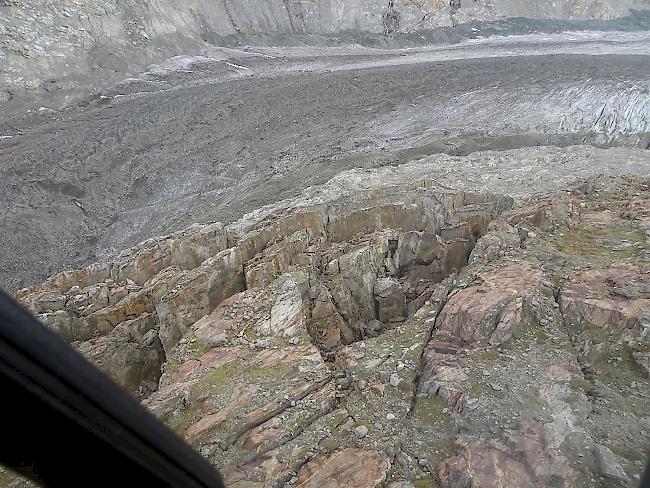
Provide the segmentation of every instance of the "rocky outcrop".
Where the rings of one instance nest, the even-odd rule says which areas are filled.
[[[165,354],[150,314],[144,315],[137,319],[125,321],[105,336],[83,342],[78,345],[79,352],[93,362],[119,384],[140,396],[147,396],[158,388],[161,366],[165,360]]]
[[[510,486],[572,486],[571,471],[567,459],[547,452],[548,441],[544,427],[539,424],[530,424],[517,433],[492,442],[478,441],[464,445],[461,449],[460,454],[443,462],[440,467],[439,477],[443,486],[455,487],[478,486],[489,488],[493,487]]]
[[[650,305],[650,278],[648,274],[648,270],[625,262],[617,262],[610,267],[603,269],[591,269],[583,272],[572,282],[562,289],[560,296],[560,303],[563,313],[570,321],[588,323],[596,327],[615,327],[621,329],[632,329],[642,327],[641,322],[647,319],[648,310]]]
[[[461,291],[444,289],[440,314],[434,311],[435,328],[422,356],[422,370],[416,403],[439,395],[460,429],[455,436],[458,453],[440,464],[438,473],[441,486],[531,486],[552,484],[556,486],[634,486],[627,471],[633,468],[637,480],[644,461],[635,461],[631,450],[620,450],[621,442],[643,443],[632,422],[647,424],[647,417],[636,405],[643,397],[637,387],[647,388],[647,378],[638,360],[643,360],[648,341],[641,332],[645,319],[642,310],[645,297],[645,243],[626,246],[625,242],[643,234],[640,222],[627,214],[626,209],[644,183],[600,180],[572,193],[572,207],[581,211],[567,213],[566,198],[531,201],[503,215],[503,221],[491,224],[494,234],[481,237],[488,245],[475,249],[475,263],[463,271],[455,286]],[[501,303],[491,299],[490,284],[499,281]],[[504,318],[509,333],[494,341]],[[510,226],[518,231],[521,241],[519,247]],[[599,242],[598,252],[592,252],[594,240]],[[494,319],[492,306],[502,311]],[[486,254],[485,249],[503,250]],[[471,272],[472,266],[484,271]]]
[[[303,314],[316,344],[327,351],[380,332],[384,328],[407,317],[407,303],[426,293],[427,286],[450,272],[445,262],[447,254],[464,261],[475,238],[471,235],[456,236],[447,229],[466,228],[460,224],[470,216],[469,206],[489,221],[509,200],[461,193],[441,192],[423,183],[419,185],[399,186],[350,200],[334,201],[330,204],[291,210],[268,221],[244,220],[225,227],[221,224],[197,225],[170,236],[152,239],[122,253],[115,262],[92,265],[84,270],[64,272],[42,284],[17,293],[25,306],[69,341],[76,343],[89,357],[131,391],[150,392],[159,377],[155,373],[189,329],[201,319],[204,326],[197,329],[205,347],[219,344],[227,326],[215,328],[214,323],[223,323],[223,309],[218,306],[241,291],[267,288],[286,272],[301,270],[303,274],[283,289],[283,298],[259,327],[261,333],[290,337],[297,329]],[[414,277],[421,266],[429,270],[434,265],[439,268],[433,276]],[[132,352],[122,358],[119,343]],[[391,204],[398,197],[403,203]],[[433,255],[432,241],[438,250]]]
[[[649,387],[647,317],[649,255],[641,219],[629,212],[631,203],[649,191],[641,179],[595,179],[563,196],[518,202],[494,196],[452,192],[428,184],[393,186],[346,196],[325,204],[287,206],[285,212],[250,216],[223,229],[201,263],[168,258],[164,269],[143,258],[135,269],[120,261],[60,276],[20,294],[21,300],[121,384],[145,399],[142,403],[222,471],[229,486],[449,486],[634,486],[645,464],[642,447],[650,427],[645,406]],[[141,252],[158,256],[148,243]],[[139,256],[137,247],[122,256]],[[154,240],[169,248],[168,238]]]
[[[463,289],[449,297],[437,321],[436,332],[448,333],[467,343],[483,340],[487,341],[492,345],[498,345],[508,341],[514,335],[516,325],[521,322],[525,299],[529,302],[529,297],[542,278],[542,272],[526,263],[499,268],[476,276],[476,284]]]
[[[515,227],[512,226],[502,219],[497,219],[488,226],[488,232],[479,239],[473,249],[469,261],[471,265],[481,261],[489,261],[495,259],[503,258],[507,253],[511,253],[515,250],[521,247],[521,238]]]
[[[390,467],[390,459],[384,454],[371,450],[349,448],[337,452],[325,458],[314,460],[305,465],[298,473],[298,487],[333,487],[346,486],[356,488],[374,487],[379,485],[385,478]]]

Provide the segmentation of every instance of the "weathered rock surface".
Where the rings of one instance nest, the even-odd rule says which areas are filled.
[[[337,452],[323,459],[318,459],[310,462],[300,469],[298,476],[298,487],[333,487],[345,486],[358,488],[378,486],[385,478],[391,463],[387,456],[376,451],[348,448]]]
[[[604,446],[597,445],[594,451],[600,473],[603,477],[621,481],[627,481],[627,476],[617,459],[614,453],[608,448]]]
[[[461,290],[449,298],[438,318],[436,332],[443,333],[447,332],[465,342],[472,342],[480,340],[487,340],[493,345],[504,343],[512,337],[515,328],[522,319],[524,300],[540,282],[543,272],[525,263],[506,266],[476,276],[477,284]]]
[[[170,355],[184,334],[201,319],[198,334],[205,346],[218,345],[227,329],[216,327],[215,323],[223,322],[219,305],[244,289],[248,293],[270,286],[287,271],[301,270],[302,275],[289,283],[283,281],[281,297],[255,332],[289,338],[300,330],[303,314],[317,345],[331,349],[379,332],[383,327],[406,318],[407,302],[416,298],[431,280],[390,278],[391,274],[404,274],[393,262],[394,246],[406,231],[404,240],[428,231],[438,249],[461,247],[463,251],[453,259],[464,259],[465,248],[472,237],[450,235],[447,241],[438,236],[479,212],[487,223],[500,207],[509,204],[508,199],[438,191],[425,181],[420,184],[388,188],[358,198],[334,200],[328,204],[292,210],[268,220],[244,220],[226,227],[218,223],[194,226],[170,236],[150,239],[120,255],[115,262],[91,265],[86,269],[61,273],[41,285],[19,291],[17,295],[27,308],[71,342],[81,341],[79,348],[131,391],[138,391],[137,375],[158,381],[151,373]],[[418,266],[444,263],[444,255],[432,255],[430,250],[416,250],[413,256],[404,259],[404,272],[417,270]],[[133,353],[131,362],[119,357],[118,343],[128,344]],[[147,333],[147,346],[142,342]]]
[[[200,251],[185,247],[191,258],[174,257],[172,237],[151,241],[122,255],[124,260],[61,275],[18,294],[23,303],[131,392],[222,472],[229,486],[469,487],[530,486],[633,486],[646,461],[644,447],[650,427],[648,412],[648,316],[650,255],[639,201],[650,198],[648,183],[638,178],[595,178],[562,194],[516,202],[503,197],[449,191],[429,182],[362,191],[322,204],[288,204],[285,211],[250,216],[213,234],[199,226],[183,235],[184,242],[200,242]],[[188,238],[204,230],[218,242]]]
[[[571,481],[566,482],[570,471],[566,458],[549,454],[546,449],[548,441],[542,424],[528,425],[515,435],[508,435],[502,439],[490,442],[478,441],[463,446],[459,455],[442,462],[440,469],[440,479],[443,486],[463,487],[468,486],[495,487],[506,486],[571,486]]]
[[[610,267],[603,269],[587,270],[578,275],[575,280],[562,289],[560,296],[561,309],[566,316],[576,320],[591,324],[597,327],[616,327],[622,329],[632,329],[639,326],[641,321],[647,318],[650,302],[650,280],[648,270],[625,262],[617,262]]]

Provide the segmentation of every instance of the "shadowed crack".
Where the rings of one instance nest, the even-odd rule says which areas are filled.
[[[554,294],[554,299],[558,306],[562,323],[562,327],[566,334],[570,342],[577,362],[579,366],[584,380],[588,382],[590,386],[589,389],[583,389],[586,396],[589,400],[592,413],[596,408],[596,402],[599,394],[593,371],[580,352],[580,346],[577,337],[571,331],[564,313],[561,306],[560,301],[561,286],[559,286]]]
[[[449,299],[449,295],[455,286],[455,280],[449,277],[447,285],[441,284],[443,292],[441,297],[438,298],[432,306],[432,313],[433,317],[426,320],[431,321],[431,326],[427,332],[427,336],[418,361],[418,369],[414,380],[413,393],[409,410],[407,416],[412,417],[415,411],[416,403],[424,368],[423,359],[427,345],[431,340],[436,328],[437,322],[441,312]]]
[[[220,442],[220,447],[224,452],[231,447],[246,433],[282,413],[293,406],[299,401],[311,394],[320,390],[336,377],[331,375],[318,382],[311,385],[302,392],[281,402],[279,406],[260,417],[244,425],[228,439]]]
[[[298,437],[319,419],[329,414],[339,406],[342,400],[341,396],[337,395],[319,410],[311,415],[294,430],[288,435],[276,442],[259,449],[257,453],[251,456],[242,462],[242,464],[249,464],[254,462],[268,452],[276,449],[290,442]]]

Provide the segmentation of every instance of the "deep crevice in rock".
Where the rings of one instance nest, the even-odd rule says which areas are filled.
[[[441,227],[438,232],[416,231],[403,232],[389,229],[366,235],[351,244],[346,243],[341,247],[333,245],[323,250],[322,262],[314,268],[316,286],[312,287],[310,305],[311,320],[319,325],[310,329],[314,343],[319,347],[326,357],[331,359],[335,350],[340,346],[375,336],[405,321],[425,304],[438,283],[465,266],[477,240],[485,231],[490,219],[479,213],[471,215],[477,209],[469,208],[467,220]],[[322,330],[324,318],[334,319],[331,327],[338,327],[340,334],[332,336],[318,334],[318,328]],[[322,307],[329,307],[328,316],[322,311]]]
[[[431,324],[427,332],[427,335],[424,344],[428,346],[433,337],[440,313],[446,304],[449,298],[449,295],[453,289],[454,283],[451,283],[445,287],[442,295],[436,302],[432,312],[432,317],[428,319]],[[423,376],[425,367],[427,366],[424,360],[427,346],[422,349],[418,362],[418,366],[417,373],[415,378],[412,397],[408,415],[412,416],[415,409],[418,396],[420,392],[421,386],[420,384]]]
[[[570,323],[563,310],[561,304],[561,287],[558,287],[554,294],[554,298],[559,310],[563,329],[568,338],[575,355],[576,361],[579,367],[584,380],[589,384],[589,388],[582,388],[589,401],[593,412],[596,407],[596,402],[599,395],[598,388],[595,379],[594,373],[589,365],[584,359],[579,341],[575,333],[571,329]]]
[[[327,359],[333,360],[335,351],[343,345],[375,336],[403,322],[424,304],[436,283],[465,266],[475,243],[493,217],[513,203],[507,198],[450,191],[440,187],[432,180],[425,180],[343,198],[324,206],[300,209],[249,226],[242,232],[238,223],[227,228],[218,223],[193,227],[170,236],[151,239],[121,254],[115,262],[92,265],[82,270],[61,273],[43,284],[20,292],[19,296],[30,310],[72,341],[98,341],[112,345],[124,333],[140,339],[148,332],[148,345],[159,339],[168,362],[184,334],[200,319],[235,294],[262,289],[284,273],[293,273],[301,283],[293,285],[302,297],[312,341]],[[97,364],[109,363],[108,372],[123,378],[123,385],[143,397],[153,389],[132,380],[132,369],[142,370],[142,364],[135,361],[114,363],[115,357],[101,350],[97,354]],[[272,316],[267,326],[272,334],[277,321]],[[249,329],[238,338],[245,343],[247,334],[260,334]]]

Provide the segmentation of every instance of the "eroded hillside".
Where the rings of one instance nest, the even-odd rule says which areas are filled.
[[[0,5],[0,107],[9,110],[47,100],[50,105],[59,108],[92,95],[107,82],[119,80],[151,63],[179,54],[196,52],[209,42],[222,45],[243,42],[280,44],[303,43],[340,43],[342,38],[348,42],[382,43],[384,36],[415,33],[446,26],[455,26],[473,21],[488,21],[518,17],[533,19],[613,19],[630,15],[630,9],[649,8],[648,0],[576,0],[557,2],[546,0],[512,0],[497,2],[482,0],[355,0],[333,1],[297,0],[255,0],[214,2],[207,0],[136,2],[69,0],[1,0]],[[459,35],[449,32],[442,38],[457,39]],[[423,43],[415,36],[412,42]]]

